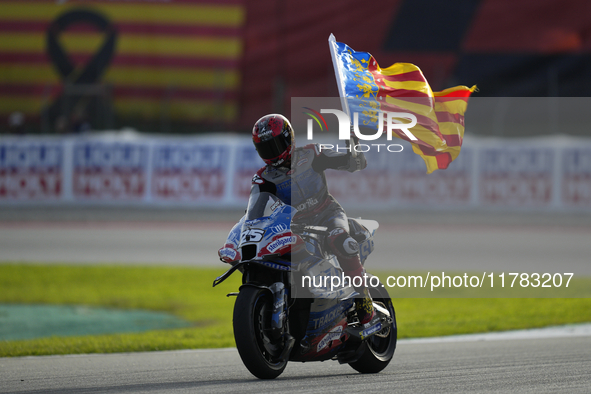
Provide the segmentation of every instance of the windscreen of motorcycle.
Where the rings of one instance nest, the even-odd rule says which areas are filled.
[[[246,220],[252,220],[271,216],[272,212],[276,209],[283,205],[285,205],[279,198],[272,194],[267,192],[263,192],[259,193],[251,193],[249,200],[246,215]]]
[[[248,206],[245,220],[242,226],[240,245],[243,258],[250,259],[255,257],[259,258],[267,254],[281,253],[285,247],[289,248],[297,240],[292,235],[290,231],[291,221],[297,210],[290,206],[285,204],[275,196],[267,192],[264,192],[251,195]],[[245,250],[248,246],[249,250]]]

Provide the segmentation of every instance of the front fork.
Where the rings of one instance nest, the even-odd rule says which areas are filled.
[[[286,329],[287,309],[287,294],[284,283],[280,282],[276,282],[269,286],[263,286],[254,284],[246,283],[241,286],[241,288],[247,286],[256,287],[270,291],[273,299],[271,318],[271,329],[269,335],[274,341],[288,334]]]
[[[287,360],[292,349],[295,343],[295,338],[288,333],[285,329],[287,316],[287,296],[284,283],[280,282],[274,282],[269,288],[273,295],[273,308],[271,322],[271,336],[276,340],[282,337],[285,339],[284,347],[279,357],[279,360]]]
[[[271,322],[271,336],[275,339],[280,338],[284,331],[286,316],[286,306],[287,308],[285,287],[282,282],[274,282],[269,288],[273,295],[273,308]]]
[[[277,359],[278,360],[287,360],[295,343],[295,338],[286,330],[287,310],[287,296],[284,283],[280,282],[276,282],[266,288],[271,291],[273,298],[273,306],[271,320],[271,330],[270,335],[273,340],[284,340],[283,349]]]

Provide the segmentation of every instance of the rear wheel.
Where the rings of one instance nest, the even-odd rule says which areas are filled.
[[[271,338],[271,318],[273,307],[273,298],[269,290],[248,286],[244,286],[237,297],[233,314],[233,327],[236,344],[239,354],[244,364],[253,375],[261,379],[273,379],[280,375],[287,365],[287,360],[278,360],[285,344],[282,339],[275,340]]]
[[[365,341],[361,345],[363,348],[361,357],[356,361],[348,364],[360,373],[376,373],[382,371],[390,362],[394,354],[397,341],[397,329],[395,311],[389,295],[383,287],[371,288],[370,291],[373,301],[390,312],[392,319],[392,323]]]

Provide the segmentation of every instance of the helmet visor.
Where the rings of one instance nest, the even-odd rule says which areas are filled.
[[[279,156],[289,148],[288,140],[279,136],[266,141],[260,142],[254,144],[257,151],[262,159],[270,160]]]

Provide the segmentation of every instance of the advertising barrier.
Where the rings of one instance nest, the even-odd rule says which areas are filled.
[[[249,140],[244,141],[246,142],[237,146],[235,153],[236,163],[234,170],[233,195],[235,198],[241,201],[247,201],[250,193],[252,177],[264,164]]]
[[[112,201],[140,201],[145,198],[148,175],[148,147],[142,143],[129,143],[88,141],[73,144],[73,163],[72,194],[75,200]]]
[[[0,140],[0,201],[5,202],[37,201],[39,202],[60,200],[63,195],[64,145],[56,141],[41,139],[6,141]]]
[[[216,207],[245,206],[249,195],[252,177],[263,164],[248,137],[232,136],[180,137],[172,138],[105,134],[101,135],[70,137],[5,137],[0,139],[0,204],[72,204],[181,205]],[[392,208],[450,209],[473,208],[512,210],[591,211],[591,139],[560,137],[526,139],[499,139],[467,138],[459,156],[448,169],[427,174],[422,160],[405,142],[402,152],[368,152],[366,156],[369,164],[365,170],[352,174],[345,171],[326,170],[330,191],[343,205],[358,204],[377,209]]]
[[[535,208],[533,207],[545,208],[550,206],[553,196],[553,170],[558,152],[550,148],[540,147],[493,147],[481,149],[479,153],[479,174],[478,179],[480,196],[479,201],[484,206],[513,206]]]
[[[226,172],[226,168],[230,155],[230,147],[221,144],[192,142],[188,143],[176,142],[155,143],[152,148],[153,157],[151,169],[152,186],[150,192],[151,199],[162,203],[189,202],[197,203],[218,201],[224,197],[226,188],[230,187]]]
[[[422,159],[412,152],[411,148],[405,149],[396,159],[395,168],[397,168],[394,183],[397,184],[395,198],[401,204],[406,205],[454,207],[468,205],[473,201],[472,180],[472,169],[475,163],[475,152],[473,148],[466,146],[458,157],[448,169],[436,171],[430,174],[426,174],[425,165]]]
[[[591,205],[591,144],[586,147],[567,148],[563,151],[561,171],[561,181],[559,187],[559,191],[561,198],[561,203],[566,207],[578,207],[590,209]]]

